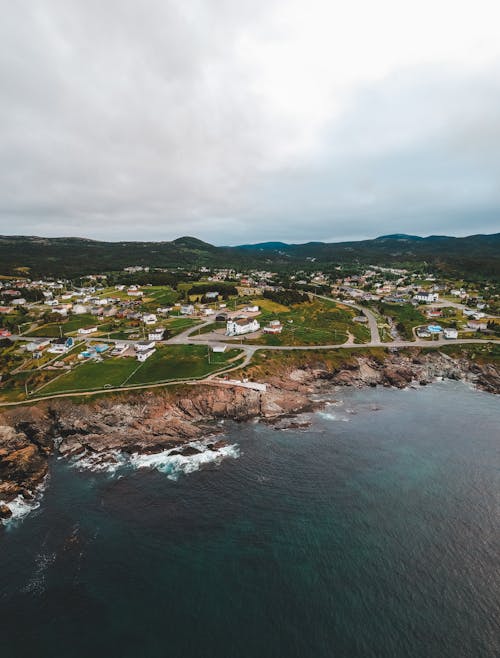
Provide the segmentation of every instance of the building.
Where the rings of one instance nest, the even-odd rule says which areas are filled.
[[[121,343],[116,343],[115,346],[111,352],[111,356],[121,356],[126,352],[128,348],[127,344]]]
[[[227,348],[227,345],[223,344],[225,345],[215,345],[212,347],[212,351],[215,353],[222,353],[226,352]]]
[[[213,291],[211,292],[207,292],[205,295],[205,297],[208,301],[208,299],[212,299],[216,300],[218,298],[219,294],[219,292]]]
[[[35,338],[26,345],[26,350],[30,352],[42,351],[46,347],[50,345],[50,340],[43,338]]]
[[[277,320],[273,320],[267,326],[263,328],[263,332],[266,334],[279,334],[282,332],[283,328],[282,324]]]
[[[25,298],[20,297],[20,298],[13,299],[11,303],[12,305],[19,306],[25,305],[27,303]]]
[[[139,290],[134,288],[131,288],[127,290],[127,294],[128,296],[137,297],[141,297],[143,296],[143,292]]]
[[[135,348],[136,352],[146,352],[155,348],[155,342],[150,340],[151,341],[142,341],[135,344]]]
[[[259,306],[255,305],[250,305],[252,306],[246,306],[243,310],[243,312],[252,313],[256,313],[260,311]]]
[[[180,307],[180,311],[181,315],[192,315],[194,312],[194,306],[191,304],[185,304],[187,305],[183,305]]]
[[[85,327],[78,329],[78,334],[81,335],[88,335],[97,332],[98,330],[97,326],[88,326],[90,327]]]
[[[478,320],[471,320],[467,322],[467,327],[476,331],[486,330],[487,328],[487,322]]]
[[[72,309],[73,314],[79,315],[80,314],[84,314],[88,312],[89,308],[86,306],[82,304],[75,304]]]
[[[444,338],[447,339],[457,339],[458,337],[458,333],[457,329],[451,328],[445,328],[443,332]]]
[[[158,328],[148,333],[148,340],[151,341],[159,341],[163,340],[164,332],[165,330],[162,328]]]
[[[157,322],[157,316],[154,314],[144,314],[142,319],[143,319],[144,324],[149,325],[156,324]]]
[[[74,346],[74,341],[72,337],[65,338],[60,338],[53,341],[52,344],[47,351],[53,354],[64,354]]]
[[[254,332],[259,330],[260,326],[259,322],[255,319],[245,318],[234,320],[228,320],[226,326],[226,336],[236,336]]]
[[[433,303],[437,302],[439,298],[439,294],[435,292],[431,292],[419,291],[414,297],[415,300],[422,303]]]
[[[0,329],[0,338],[7,338],[11,336],[12,335],[10,331],[7,329]]]
[[[147,360],[156,350],[157,349],[153,348],[148,350],[138,352],[137,355],[137,360],[141,362],[143,362]]]

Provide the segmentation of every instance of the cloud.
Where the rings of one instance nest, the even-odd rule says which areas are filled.
[[[497,212],[500,207],[498,139],[500,128],[495,112],[500,92],[497,73],[500,53],[495,27],[496,3],[482,0],[471,13],[468,3],[422,1],[409,12],[406,4],[389,0],[344,3],[265,0],[144,1],[44,0],[35,4],[7,3],[0,27],[2,46],[0,57],[0,233],[86,236],[109,239],[169,239],[191,233],[218,244],[274,239],[306,240],[372,236],[390,231],[460,233],[498,230]]]

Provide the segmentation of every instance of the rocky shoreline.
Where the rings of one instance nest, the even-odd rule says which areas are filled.
[[[339,367],[329,368],[316,356],[303,366],[288,367],[265,377],[268,387],[266,392],[217,384],[185,386],[174,389],[101,398],[91,402],[78,404],[63,400],[44,401],[29,407],[18,407],[0,414],[0,519],[8,519],[12,513],[12,500],[33,500],[48,474],[49,458],[53,455],[74,459],[82,455],[90,455],[97,461],[115,453],[152,455],[167,450],[170,455],[188,456],[200,451],[195,442],[221,431],[216,424],[222,420],[244,421],[255,418],[274,423],[279,430],[297,425],[296,415],[318,408],[322,403],[314,401],[315,396],[336,386],[388,386],[403,388],[413,385],[427,385],[439,378],[467,381],[488,392],[500,394],[500,368],[493,363],[479,364],[467,357],[453,358],[441,352],[426,353],[416,350],[402,353],[388,353],[382,359],[368,354],[347,360]],[[217,453],[225,444],[216,437],[205,443],[204,449]]]

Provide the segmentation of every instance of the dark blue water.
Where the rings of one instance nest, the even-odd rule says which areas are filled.
[[[373,390],[340,392],[343,403],[315,416],[308,431],[276,431],[259,423],[229,427],[229,438],[240,445],[241,455],[172,481],[156,470],[138,469],[120,478],[77,471],[55,460],[42,505],[18,525],[0,532],[0,657],[144,657],[223,658],[366,657],[472,658],[500,656],[500,399],[451,382],[413,391]]]

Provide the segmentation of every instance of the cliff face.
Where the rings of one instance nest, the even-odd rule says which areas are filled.
[[[424,385],[440,377],[474,382],[477,386],[491,392],[500,393],[500,370],[493,364],[480,365],[465,358],[457,360],[438,352],[425,354],[416,352],[387,355],[383,358],[363,356],[348,360],[333,368],[322,363],[319,357],[299,367],[285,366],[266,377],[269,389],[264,393],[247,389],[222,385],[187,386],[171,391],[167,390],[105,398],[84,404],[74,404],[68,401],[45,402],[29,407],[19,407],[0,416],[0,501],[9,501],[19,495],[29,498],[47,474],[48,457],[55,452],[68,457],[82,453],[104,453],[114,450],[153,453],[191,441],[214,431],[213,421],[220,419],[246,420],[256,417],[270,420],[312,409],[311,395],[336,386],[367,386],[384,385],[402,388],[414,383]],[[9,512],[0,503],[0,518]]]

